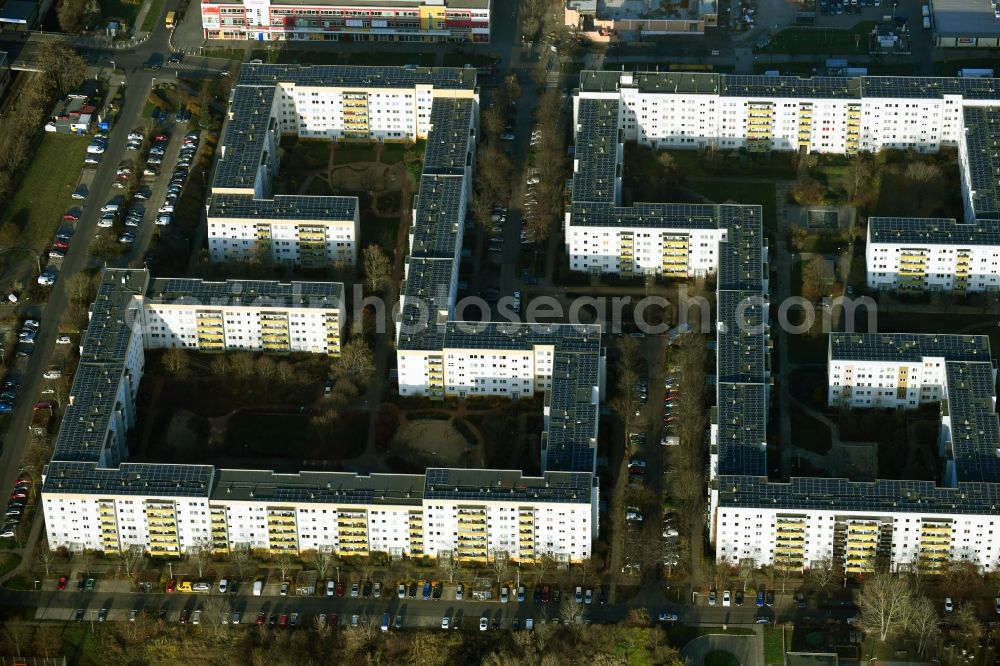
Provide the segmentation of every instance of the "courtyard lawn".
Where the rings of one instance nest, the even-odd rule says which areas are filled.
[[[28,247],[41,251],[51,242],[61,222],[62,215],[74,202],[69,196],[77,184],[89,141],[88,137],[59,134],[44,132],[37,145],[35,154],[10,200],[0,215],[0,234],[11,246]],[[10,224],[17,228],[16,237],[6,229]]]
[[[758,205],[762,206],[763,225],[766,232],[773,232],[776,227],[775,205],[776,201],[776,191],[774,183],[760,182],[748,182],[713,180],[690,180],[686,183],[688,188],[716,203],[724,203],[728,202],[744,204]]]
[[[791,428],[793,435],[791,443],[800,448],[820,454],[827,454],[832,448],[832,436],[828,426],[802,411],[797,405],[791,405],[790,410]]]
[[[310,422],[311,414],[295,412],[284,412],[248,411],[235,414],[229,419],[226,432],[226,450],[230,456],[277,458],[292,460],[341,460],[355,457],[363,452],[367,444],[369,416],[366,412],[346,412],[337,417],[337,436],[330,441],[325,441]]]
[[[807,54],[868,54],[868,36],[875,25],[874,21],[866,21],[847,29],[792,27],[777,33],[761,51],[772,53]]]
[[[767,665],[784,663],[784,656],[786,652],[791,650],[791,637],[790,632],[787,636],[785,631],[782,627],[765,626],[763,629],[764,660]]]
[[[377,145],[373,143],[357,143],[339,142],[334,145],[333,161],[335,165],[343,165],[361,162],[375,162]]]
[[[142,31],[147,32],[152,32],[162,17],[165,0],[151,0],[149,8],[141,26]],[[137,13],[141,3],[135,6]]]
[[[388,217],[381,217],[371,214],[371,209],[364,209],[360,225],[360,248],[362,249],[372,244],[378,244],[391,257],[396,247],[400,221],[398,216]]]

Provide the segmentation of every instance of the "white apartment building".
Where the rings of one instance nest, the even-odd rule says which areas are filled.
[[[543,555],[568,562],[589,558],[596,530],[598,490],[590,474],[556,472],[528,478],[516,471],[428,469],[424,475],[322,473],[279,474],[267,471],[214,469],[210,466],[123,464],[117,469],[101,469],[90,463],[52,462],[42,496],[51,546],[114,552],[136,546],[154,555],[178,555],[203,545],[220,554],[242,546],[260,552],[297,554],[326,548],[341,556],[365,556],[379,551],[394,556],[450,555],[464,561],[484,561],[501,551],[516,561],[532,561]],[[185,479],[179,483],[163,472]]]
[[[356,196],[316,196],[273,193],[273,182],[280,160],[280,140],[283,135],[312,140],[391,142],[411,142],[429,137],[435,100],[476,101],[476,71],[471,68],[424,68],[268,65],[249,64],[242,68],[240,78],[231,95],[228,121],[222,140],[207,210],[209,251],[212,261],[243,261],[264,258],[307,268],[320,268],[332,265],[353,265],[357,262],[360,218]],[[465,126],[466,142],[475,124]],[[475,122],[475,114],[465,114],[469,122]]]
[[[872,483],[857,483],[842,479],[793,478],[788,484],[738,478],[720,481],[721,493],[739,501],[719,506],[716,519],[717,559],[737,564],[744,559],[799,570],[828,557],[846,573],[865,574],[881,566],[931,573],[953,559],[963,559],[991,571],[1000,565],[1000,540],[995,535],[1000,524],[995,505],[1000,495],[1000,462],[995,453],[1000,436],[995,395],[996,370],[987,336],[922,334],[868,334],[836,333],[829,338],[828,401],[831,406],[849,409],[915,409],[922,404],[941,403],[941,423],[938,441],[941,472],[938,479],[898,481],[879,479]]]
[[[1000,292],[1000,186],[996,177],[1000,162],[996,147],[1000,144],[1000,107],[968,104],[962,111],[963,130],[958,143],[964,207],[964,219],[869,218],[866,254],[868,283],[871,288],[915,291]]]
[[[185,279],[161,278],[152,281],[143,302],[143,342],[146,349],[169,348],[186,348],[210,351],[244,350],[274,352],[305,352],[339,356],[346,314],[342,283],[323,282],[280,282],[234,280],[219,282]]]

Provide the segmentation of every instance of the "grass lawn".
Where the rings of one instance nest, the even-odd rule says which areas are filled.
[[[162,18],[165,0],[151,0],[149,8],[141,26],[141,30],[147,32],[151,32]]]
[[[797,27],[789,28],[777,33],[762,51],[773,53],[814,54],[868,54],[868,37],[875,23],[867,20],[848,29],[820,28],[822,29]]]
[[[385,164],[394,164],[403,161],[405,152],[409,144],[397,143],[384,143],[380,155],[380,161]]]
[[[788,347],[789,361],[797,363],[818,363],[825,362],[828,346],[828,335],[789,334],[786,336]]]
[[[773,183],[750,182],[744,183],[738,182],[707,180],[690,180],[686,183],[688,188],[706,197],[716,203],[723,203],[730,202],[744,204],[756,204],[762,207],[763,224],[765,231],[773,231],[776,227],[775,203],[776,199],[775,187]]]
[[[129,3],[118,0],[105,0],[100,3],[101,13],[101,20],[105,23],[112,21],[119,21],[129,28],[133,25],[135,19],[141,7],[142,2]]]
[[[786,636],[786,632],[780,627],[765,626],[763,629],[763,636],[764,658],[765,664],[779,664],[784,663],[784,654],[791,649],[791,634]]]
[[[226,448],[229,454],[234,456],[267,457],[306,460],[341,460],[355,457],[363,452],[367,443],[369,416],[366,412],[345,412],[339,416],[336,428],[337,436],[331,441],[324,441],[310,423],[310,415],[298,413],[245,412],[230,417],[226,434]]]
[[[18,229],[18,239],[12,245],[28,247],[41,250],[49,244],[61,222],[62,215],[72,201],[69,197],[77,183],[90,137],[58,134],[44,132],[38,144],[34,156],[9,202],[0,215],[0,230],[12,224]]]
[[[713,650],[705,655],[704,660],[705,666],[740,666],[740,662],[732,653],[722,650]]]
[[[829,428],[823,423],[808,415],[793,404],[790,408],[791,429],[793,434],[792,443],[798,447],[821,454],[827,454],[832,449],[832,437]]]
[[[6,574],[15,568],[21,561],[21,557],[14,553],[7,552],[5,553],[0,553],[0,576]]]
[[[344,165],[359,162],[375,162],[376,146],[374,143],[348,143],[337,143],[334,148],[333,163],[337,165]]]
[[[395,249],[399,227],[399,217],[379,217],[371,214],[370,208],[367,215],[363,214],[360,224],[360,250],[372,244],[379,244],[386,253],[391,257]]]
[[[919,217],[938,217],[962,219],[964,211],[957,163],[953,162],[938,166],[942,169],[940,175],[932,182],[924,184],[911,183],[904,175],[905,165],[900,164],[888,165],[882,169],[879,196],[872,216]]]

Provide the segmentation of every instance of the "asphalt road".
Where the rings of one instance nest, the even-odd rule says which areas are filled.
[[[464,629],[472,628],[483,615],[498,620],[502,628],[509,628],[516,617],[523,626],[524,619],[549,620],[559,617],[559,606],[553,603],[536,605],[533,601],[501,603],[493,601],[399,599],[391,592],[378,599],[314,596],[267,596],[176,593],[141,593],[103,592],[99,590],[91,592],[63,591],[32,592],[0,590],[0,605],[27,608],[37,608],[36,619],[62,621],[72,619],[77,609],[93,612],[105,607],[109,612],[109,620],[125,620],[132,609],[155,613],[165,610],[168,621],[176,621],[182,610],[211,607],[213,598],[225,597],[229,608],[243,612],[247,623],[260,611],[266,614],[299,612],[308,619],[320,613],[337,613],[343,625],[354,614],[380,617],[385,612],[404,615],[404,627],[439,627],[443,617],[461,617]],[[754,625],[758,615],[773,621],[844,621],[856,612],[848,609],[822,610],[816,608],[800,610],[788,605],[778,609],[766,607],[759,610],[751,604],[736,608],[709,607],[701,599],[695,607],[666,603],[661,607],[647,609],[654,621],[660,612],[676,613],[684,624],[695,626]],[[631,603],[600,605],[584,605],[586,619],[598,623],[622,621],[635,605]]]

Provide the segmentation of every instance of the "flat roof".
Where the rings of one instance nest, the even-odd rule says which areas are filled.
[[[475,68],[436,67],[371,66],[271,64],[252,64],[246,63],[242,66],[238,86],[251,86],[272,87],[280,83],[299,86],[324,87],[401,88],[410,89],[422,84],[439,89],[460,90],[475,90],[477,72]]]
[[[151,282],[144,302],[152,304],[202,305],[209,306],[242,306],[288,308],[312,308],[331,309],[343,307],[344,283],[328,282],[306,282],[296,281],[285,283],[276,281],[244,280],[211,281],[184,278],[157,278]]]
[[[357,197],[348,196],[277,195],[266,199],[244,194],[226,193],[212,193],[208,216],[214,218],[245,219],[276,222],[289,221],[309,221],[319,224],[342,223],[353,223],[357,212],[358,202]]]
[[[965,37],[995,36],[1000,35],[1000,24],[995,15],[992,0],[933,0],[931,3],[934,21],[934,32],[938,35]]]
[[[971,191],[971,202],[976,220],[987,219],[1000,221],[1000,107],[964,106],[963,111],[967,165],[968,186]],[[992,223],[991,227],[996,228],[1000,223]]]

